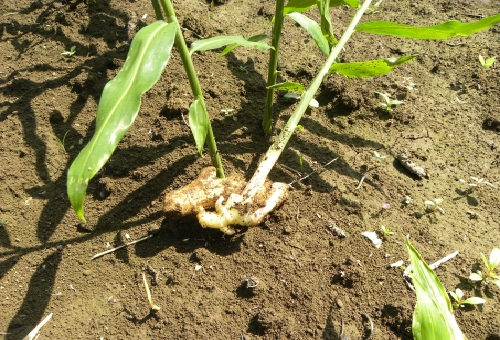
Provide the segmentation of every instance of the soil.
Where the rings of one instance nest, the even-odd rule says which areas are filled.
[[[98,101],[106,82],[115,77],[125,59],[134,32],[155,20],[150,1],[87,0],[3,0],[0,11],[0,332],[5,339],[23,339],[48,313],[54,316],[41,330],[39,339],[316,339],[365,338],[369,332],[368,315],[374,324],[372,339],[411,339],[412,315],[416,299],[403,278],[401,268],[390,268],[390,264],[403,259],[408,266],[406,235],[429,264],[458,249],[458,256],[435,269],[447,290],[463,289],[465,296],[485,297],[486,304],[455,311],[458,324],[469,339],[500,339],[500,287],[471,284],[467,276],[481,267],[480,255],[500,246],[499,190],[484,184],[469,193],[467,183],[473,175],[500,187],[500,92],[498,63],[486,71],[479,68],[478,57],[500,55],[500,29],[498,25],[469,37],[458,37],[443,41],[418,41],[356,33],[340,58],[346,62],[418,54],[418,58],[383,77],[349,80],[334,74],[324,81],[317,96],[320,107],[308,111],[270,176],[272,180],[289,183],[314,171],[308,178],[294,184],[287,201],[258,227],[241,229],[233,236],[202,228],[192,216],[176,221],[166,220],[161,208],[164,194],[195,179],[211,161],[207,154],[200,158],[185,122],[192,95],[178,53],[174,52],[164,76],[144,97],[139,116],[105,167],[90,183],[85,204],[86,223],[82,223],[71,209],[66,193],[66,172],[73,159],[93,135]],[[277,93],[275,134],[267,139],[261,130],[268,57],[263,51],[239,48],[222,58],[216,50],[193,55],[226,171],[250,178],[258,162],[297,104]],[[174,3],[187,43],[209,36],[270,34],[274,1],[235,0],[213,4],[189,0]],[[467,23],[499,12],[498,1],[424,1],[384,1],[378,12],[364,17],[362,21],[385,20],[417,25],[430,25],[454,19]],[[325,59],[305,31],[287,18],[283,29],[279,77],[308,85]],[[354,11],[344,6],[331,10],[336,33],[346,28]],[[402,151],[430,174],[421,179],[407,171],[396,158]],[[374,91],[386,93],[405,102],[391,113],[383,109]],[[382,224],[395,233],[384,237],[379,250],[361,232],[380,231]],[[151,238],[93,260],[92,255],[151,234]],[[445,214],[425,211],[424,201],[442,197]],[[146,273],[154,303],[162,310],[151,314],[141,276]],[[411,77],[417,88],[409,91],[401,86],[404,77]],[[70,58],[60,55],[76,45],[76,53]],[[374,150],[387,158],[378,162]],[[414,203],[404,203],[408,195]]]

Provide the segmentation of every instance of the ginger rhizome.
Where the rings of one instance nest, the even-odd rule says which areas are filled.
[[[227,234],[234,234],[234,229],[230,226],[237,225],[249,227],[258,225],[268,213],[284,202],[288,192],[288,185],[284,183],[266,181],[256,192],[253,196],[241,194],[247,186],[245,180],[235,175],[220,179],[216,177],[216,171],[214,167],[205,167],[201,172],[198,178],[182,188],[167,193],[164,200],[164,210],[167,218],[176,219],[189,215],[195,214],[203,227],[218,229]]]

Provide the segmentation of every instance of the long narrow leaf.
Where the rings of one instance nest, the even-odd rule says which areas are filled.
[[[488,28],[500,22],[500,14],[484,18],[478,21],[469,23],[462,23],[458,21],[449,21],[439,25],[419,27],[415,26],[411,26],[389,22],[381,21],[369,22],[361,24],[355,29],[357,32],[361,32],[384,35],[403,37],[415,39],[434,40],[441,40],[450,38],[456,36],[467,36]]]
[[[209,121],[204,109],[203,104],[200,100],[196,99],[192,103],[190,107],[189,114],[189,125],[191,129],[199,154],[202,155],[204,145],[208,130]]]
[[[305,89],[301,84],[294,82],[287,82],[283,83],[279,83],[268,87],[268,89],[282,90],[286,91],[303,93],[304,91],[305,93]]]
[[[116,148],[121,139],[135,120],[141,104],[141,95],[152,87],[158,80],[168,62],[176,31],[176,24],[169,24],[163,21],[157,21],[152,24],[140,30],[133,40],[126,60],[122,68],[113,80],[107,83],[103,91],[102,97],[99,103],[96,120],[96,129],[93,137],[73,162],[68,172],[67,185],[67,191],[72,205],[77,215],[84,221],[83,204],[89,180],[102,168]]]
[[[392,71],[395,67],[408,62],[412,60],[418,56],[414,55],[412,56],[405,56],[397,58],[389,58],[373,60],[362,62],[339,63],[335,64],[330,68],[330,72],[335,72],[351,78],[358,78],[373,77],[385,74]]]
[[[258,41],[252,41],[248,40],[241,36],[217,36],[215,37],[209,38],[195,41],[191,44],[190,49],[191,54],[197,51],[202,51],[215,49],[223,47],[223,46],[237,44],[238,46],[249,47],[256,47],[262,50],[266,50],[272,48],[267,43]]]
[[[336,7],[344,5],[347,5],[353,8],[358,8],[359,6],[359,0],[331,0],[330,3],[330,7]]]
[[[289,13],[288,16],[297,22],[301,26],[308,31],[311,36],[314,40],[324,55],[328,56],[330,51],[328,41],[323,34],[320,25],[315,21],[310,19],[304,15],[300,13],[295,12],[293,13]]]
[[[417,297],[417,301],[413,317],[412,331],[415,340],[463,340],[464,337],[458,326],[453,314],[452,306],[446,291],[434,272],[427,264],[407,239],[406,242],[411,262],[411,267],[412,271],[411,275]]]
[[[247,38],[247,40],[253,42],[257,42],[267,38],[271,38],[269,36],[262,34],[258,35],[256,35],[249,38]],[[221,52],[220,56],[223,56],[230,52],[239,46],[239,44],[235,43],[228,46]]]
[[[332,1],[328,0],[320,0],[318,8],[320,12],[320,25],[322,33],[328,41],[329,45],[329,49],[337,44],[338,42],[334,35],[333,28],[331,21],[331,16],[329,8]]]
[[[316,0],[290,0],[287,4],[284,9],[284,13],[285,15],[289,13],[296,12],[302,12],[306,11],[313,6],[317,4]],[[359,0],[330,0],[330,7],[337,7],[343,5],[348,5],[353,8],[359,8]]]

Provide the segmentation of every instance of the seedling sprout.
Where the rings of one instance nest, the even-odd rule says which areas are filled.
[[[414,201],[412,197],[408,196],[405,196],[405,197],[404,201],[405,205],[413,204]]]
[[[248,73],[247,66],[238,66],[238,70],[242,72]]]
[[[379,95],[384,99],[385,103],[380,103],[380,107],[381,105],[386,111],[391,112],[393,111],[393,107],[397,106],[398,105],[405,104],[403,103],[405,102],[394,99],[391,99],[387,94],[375,91],[374,93],[378,94]]]
[[[63,140],[59,139],[56,135],[56,138],[60,145],[63,151],[66,152],[65,147],[65,140],[66,136],[69,132],[71,130],[68,130],[64,135],[62,139]]]
[[[480,254],[483,262],[487,270],[484,274],[480,271],[470,274],[469,279],[474,282],[480,282],[486,284],[491,282],[500,287],[500,276],[498,272],[498,267],[500,263],[500,248],[494,248],[490,254],[489,261],[483,253]]]
[[[401,86],[406,89],[410,91],[416,90],[416,84],[412,82],[413,77],[403,77],[403,79],[401,83]]]
[[[382,155],[376,151],[372,152],[374,153],[374,158],[375,158],[377,162],[381,163],[384,162],[387,157]]]
[[[304,171],[303,170],[303,155],[301,154],[299,154],[299,162],[300,172]]]
[[[383,238],[384,237],[389,236],[394,234],[394,232],[389,229],[389,228],[382,225],[381,228]]]
[[[497,187],[491,183],[487,181],[483,178],[473,177],[475,176],[470,176],[470,180],[471,179],[475,182],[469,183],[468,182],[469,188],[469,190],[467,191],[472,192],[472,191],[474,188],[479,187],[483,185],[487,185],[493,188],[497,189]],[[467,183],[467,181],[462,179],[459,179],[459,182],[463,183]]]
[[[494,56],[489,58],[485,60],[484,59],[480,54],[478,57],[481,67],[483,70],[487,70],[491,67],[492,67],[496,60],[497,56]]]
[[[433,200],[426,200],[424,203],[426,212],[435,212],[436,210],[440,212],[441,214],[445,214],[445,213],[444,209],[439,206],[442,204],[443,200],[442,198],[437,198]]]
[[[483,299],[478,297],[472,297],[465,299],[463,299],[463,293],[458,287],[455,292],[449,291],[450,296],[454,299],[453,305],[454,309],[463,308],[466,304],[469,305],[474,305],[483,304],[487,301]]]
[[[72,46],[70,50],[71,51],[66,51],[61,53],[61,55],[65,56],[66,57],[70,58],[75,54],[76,50],[76,46]]]

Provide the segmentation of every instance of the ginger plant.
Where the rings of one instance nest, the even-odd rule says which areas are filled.
[[[415,59],[416,55],[357,62],[339,63],[339,55],[354,32],[389,35],[417,39],[446,39],[457,35],[466,36],[487,28],[500,22],[500,14],[470,23],[462,23],[455,21],[428,27],[418,27],[380,21],[357,24],[373,0],[366,0],[359,7],[359,0],[290,0],[284,8],[277,4],[277,12],[282,10],[308,31],[327,58],[307,90],[303,92],[294,112],[259,164],[255,173],[248,183],[236,179],[217,184],[232,190],[215,191],[209,205],[187,210],[195,213],[203,226],[217,228],[226,233],[233,232],[231,226],[237,224],[251,226],[260,223],[265,215],[286,199],[287,187],[282,183],[268,183],[267,177],[296,129],[301,118],[312,101],[324,78],[331,74],[337,74],[349,77],[373,77],[388,73],[396,67]],[[133,39],[126,62],[115,78],[106,85],[97,112],[95,135],[76,158],[68,171],[67,190],[72,206],[79,217],[84,221],[83,204],[88,183],[105,164],[117,147],[118,143],[133,123],[140,109],[141,95],[150,89],[159,79],[167,65],[174,43],[178,49],[192,88],[193,98],[189,111],[189,123],[199,154],[207,143],[215,174],[208,179],[213,182],[225,176],[201,90],[191,59],[193,53],[227,46],[223,53],[227,53],[237,46],[256,47],[262,50],[277,49],[261,41],[266,36],[260,35],[246,39],[240,36],[228,36],[214,37],[193,42],[188,50],[183,39],[180,27],[170,0],[151,0],[158,20],[141,29]],[[329,8],[344,4],[358,9],[349,25],[338,41],[333,33]],[[319,24],[300,13],[318,5],[321,19]],[[186,190],[178,204],[193,205],[192,191]],[[270,85],[276,88],[301,88],[300,83]],[[275,20],[274,32],[278,32],[283,20]],[[275,72],[275,61],[270,69]],[[205,210],[214,207],[215,212]]]

